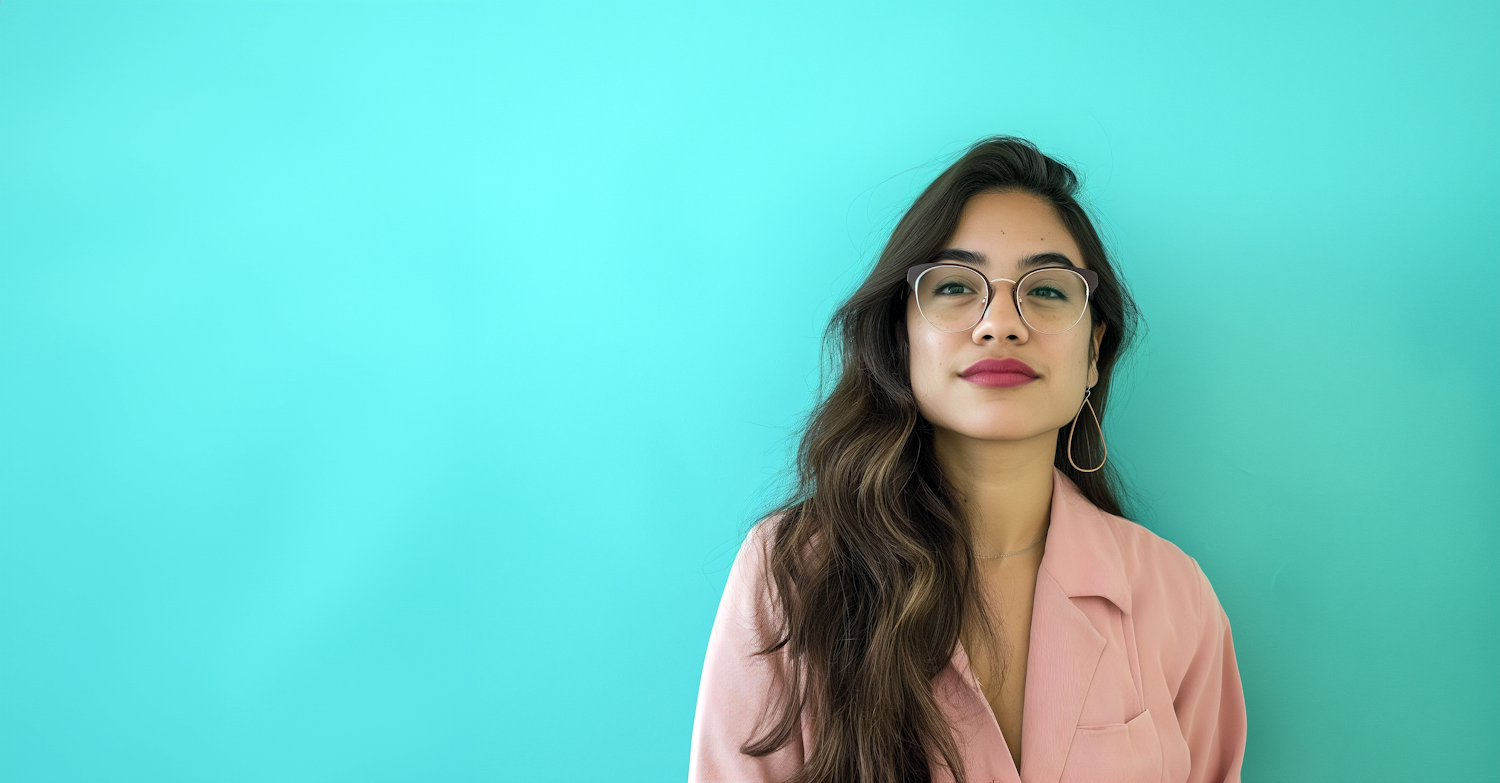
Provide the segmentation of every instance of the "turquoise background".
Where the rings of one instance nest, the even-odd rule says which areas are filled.
[[[682,779],[708,628],[740,534],[772,498],[818,378],[818,337],[829,312],[860,278],[904,204],[965,145],[992,132],[1020,133],[1075,164],[1151,328],[1110,414],[1110,452],[1134,485],[1137,519],[1198,557],[1232,619],[1250,716],[1246,781],[1481,781],[1500,767],[1500,417],[1500,307],[1500,4],[1486,3],[665,3],[6,3],[0,4],[0,779],[7,781],[652,781]]]

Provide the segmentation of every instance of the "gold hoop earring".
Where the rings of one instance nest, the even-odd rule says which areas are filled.
[[[1073,468],[1081,472],[1090,473],[1100,470],[1107,461],[1107,446],[1099,419],[1089,399],[1092,387],[1088,387],[1085,391],[1084,401],[1070,426],[1067,445],[1067,454],[1069,461]],[[1099,434],[1103,456],[1098,466],[1086,469],[1077,465],[1071,452],[1074,431],[1079,417],[1085,407],[1088,408],[1096,424],[1096,428]]]

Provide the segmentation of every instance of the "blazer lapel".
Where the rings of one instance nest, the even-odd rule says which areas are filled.
[[[1067,594],[1046,571],[1041,570],[1037,581],[1027,665],[1022,734],[1022,779],[1028,783],[1054,783],[1059,779],[1090,684],[1106,643],[1083,613],[1072,604]]]
[[[1036,583],[1027,668],[1022,735],[1022,779],[1028,783],[1055,783],[1059,780],[1093,677],[1107,641],[1070,599],[1081,596],[1104,596],[1128,613],[1130,609],[1129,589],[1118,548],[1099,512],[1064,474],[1054,468],[1054,488],[1046,547]]]

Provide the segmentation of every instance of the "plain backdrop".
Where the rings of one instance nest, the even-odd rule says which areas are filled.
[[[830,311],[862,276],[903,207],[963,147],[990,133],[1021,134],[1073,165],[1150,327],[1108,415],[1109,452],[1131,482],[1133,517],[1200,560],[1231,619],[1250,713],[1246,781],[1483,781],[1500,769],[1500,394],[1500,147],[1500,6],[1495,3],[870,3],[86,3],[9,0],[0,5],[0,780],[49,781],[658,781],[683,779],[699,673],[716,602],[743,532],[776,497],[800,421],[819,388],[819,336]]]

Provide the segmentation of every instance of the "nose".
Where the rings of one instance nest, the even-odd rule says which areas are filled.
[[[1014,293],[1016,281],[1005,278],[998,278],[988,281],[993,284],[999,282],[1009,283],[1011,286],[992,286],[992,296],[981,318],[972,331],[971,338],[976,344],[984,345],[997,339],[1002,336],[1009,342],[1018,344],[1025,343],[1029,338],[1029,331],[1019,312]]]

